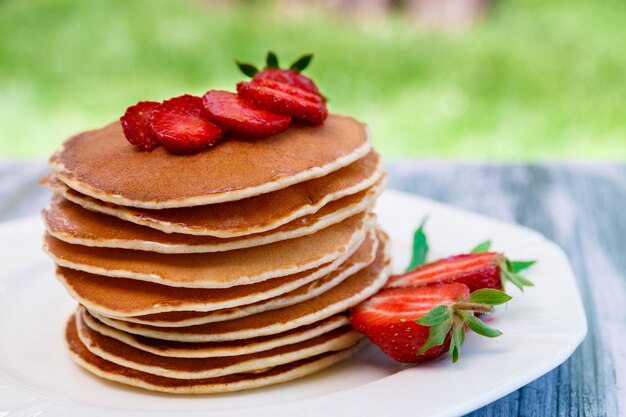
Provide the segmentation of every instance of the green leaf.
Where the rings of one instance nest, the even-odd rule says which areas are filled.
[[[295,70],[301,72],[309,65],[313,57],[313,54],[306,54],[297,59],[297,60],[290,65],[290,69]]]
[[[515,285],[519,290],[523,292],[525,286],[534,286],[534,283],[518,274],[511,272],[506,269],[501,269],[501,276],[503,279],[503,281],[508,281]]]
[[[471,250],[471,253],[477,253],[488,252],[491,246],[491,243],[490,239],[479,244]]]
[[[272,51],[268,51],[266,58],[266,66],[270,68],[279,68],[279,63],[277,55]]]
[[[452,326],[452,320],[447,320],[437,325],[430,327],[429,336],[426,342],[422,347],[417,353],[418,354],[423,353],[432,347],[439,346],[443,344]]]
[[[460,312],[461,316],[463,320],[472,331],[483,336],[492,338],[502,335],[502,332],[496,329],[494,329],[486,325],[483,321],[476,317],[470,312]]]
[[[452,357],[453,363],[457,363],[460,353],[460,349],[464,342],[465,338],[465,326],[463,321],[457,319],[454,323],[452,328],[451,339],[450,343],[449,356]]]
[[[236,64],[242,73],[250,77],[254,77],[259,71],[257,67],[251,64],[238,61],[236,61]]]
[[[424,218],[418,229],[414,232],[413,240],[412,259],[407,271],[409,271],[425,263],[426,259],[429,249],[427,238],[424,232],[424,228],[427,218]]]
[[[503,304],[507,302],[513,298],[505,293],[501,291],[493,289],[486,289],[480,289],[470,294],[468,301],[472,303],[486,304],[492,306]]]
[[[430,327],[431,326],[437,325],[447,320],[451,317],[451,313],[450,309],[446,306],[441,305],[432,309],[426,314],[418,319],[415,320],[416,323],[421,325]]]
[[[510,272],[518,273],[519,272],[523,270],[528,268],[536,263],[536,261],[510,261],[510,268],[511,266]]]

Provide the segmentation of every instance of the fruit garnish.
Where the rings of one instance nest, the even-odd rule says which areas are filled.
[[[495,252],[475,253],[456,255],[420,266],[403,274],[391,276],[387,283],[385,288],[393,288],[431,285],[435,284],[457,282],[467,285],[473,291],[483,288],[503,289],[506,281],[510,282],[523,291],[525,286],[534,286],[532,282],[513,271],[512,264],[503,254]]]
[[[321,98],[302,89],[285,84],[273,81],[259,80],[260,81],[243,82],[237,83],[237,90],[240,96],[254,105],[268,110],[273,112],[290,115],[295,118],[307,121],[316,124],[322,124],[328,115],[328,111],[325,104]]]
[[[506,282],[510,282],[522,291],[525,286],[534,286],[532,282],[519,274],[520,271],[533,265],[536,261],[512,261],[506,258],[502,253],[490,252],[491,241],[484,241],[472,249],[471,253],[456,255],[430,263],[424,265],[429,248],[428,241],[424,230],[425,219],[414,234],[413,243],[413,253],[410,265],[405,273],[391,276],[387,283],[385,288],[394,288],[433,285],[444,283],[458,282],[467,285],[472,292],[482,288],[490,288],[503,290]]]
[[[482,336],[493,337],[501,335],[500,331],[491,328],[473,314],[492,312],[492,306],[502,304],[510,300],[510,296],[498,290],[485,289],[470,293],[468,286],[458,283],[437,286],[385,289],[350,310],[350,318],[354,328],[365,335],[384,352],[394,359],[401,362],[418,363],[438,356],[447,350],[454,363],[458,360],[461,346],[465,339],[465,325]]]
[[[120,119],[123,132],[125,137],[130,143],[143,150],[147,151],[151,151],[159,146],[159,142],[153,130],[150,122],[153,110],[161,103],[150,101],[141,101],[136,104],[127,108],[126,112]]]
[[[153,110],[151,125],[159,141],[167,151],[179,154],[187,154],[194,153],[216,144],[223,135],[225,130],[209,121],[204,113],[204,108],[200,97],[189,95],[183,95],[165,101]]]
[[[287,129],[291,121],[291,116],[271,112],[257,107],[241,99],[237,94],[225,91],[214,90],[210,90],[203,96],[202,101],[208,117],[215,123],[220,126],[234,132],[250,136],[267,136],[279,133]]]
[[[317,95],[321,95],[315,83],[309,78],[300,73],[307,68],[313,58],[313,54],[305,54],[292,63],[288,69],[281,69],[279,63],[277,55],[273,52],[269,51],[266,57],[266,67],[261,71],[254,65],[237,61],[236,63],[240,70],[246,75],[256,80],[265,80],[278,82],[302,89]]]

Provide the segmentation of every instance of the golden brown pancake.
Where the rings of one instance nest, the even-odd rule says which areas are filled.
[[[79,310],[85,323],[94,331],[125,343],[136,348],[162,356],[174,357],[195,358],[234,356],[249,354],[263,351],[311,339],[335,329],[351,324],[346,315],[338,314],[314,323],[274,335],[233,341],[198,343],[191,343],[168,341],[144,337],[123,332],[106,325],[90,315],[84,307],[80,305]]]
[[[272,300],[272,305],[279,305],[295,297],[300,299],[311,291],[314,295],[320,287],[324,288],[337,283],[373,262],[378,243],[373,229],[363,244],[344,262],[315,268],[313,275],[308,271],[264,281],[259,283],[220,289],[174,288],[148,282],[119,278],[104,277],[66,268],[58,267],[57,277],[64,285],[71,296],[91,310],[103,314],[116,317],[124,317],[169,312],[209,311],[218,310],[220,314],[228,314],[231,308],[249,304],[254,311],[264,307],[263,300]]]
[[[44,250],[61,266],[100,275],[141,280],[177,287],[200,288],[226,288],[239,285],[246,285],[315,268],[326,263],[331,262],[352,249],[356,249],[365,239],[374,219],[372,214],[360,214],[311,235],[262,246],[217,253],[197,254],[162,254],[150,252],[103,248],[98,248],[68,244],[49,235],[44,236]]]
[[[209,236],[198,236],[164,232],[121,220],[114,217],[87,210],[58,195],[54,197],[49,205],[42,213],[48,233],[58,239],[68,243],[94,247],[102,247],[149,251],[163,253],[196,253],[217,252],[258,246],[312,234],[324,228],[340,222],[352,216],[371,208],[383,187],[383,183],[379,182],[376,186],[355,194],[341,198],[326,205],[317,212],[292,221],[273,230],[246,236],[230,238],[220,238]]]
[[[305,216],[316,212],[330,202],[363,191],[379,182],[383,172],[380,166],[380,158],[374,150],[369,154],[350,165],[324,177],[297,184],[281,190],[237,201],[218,204],[172,209],[154,210],[120,206],[98,200],[75,191],[51,175],[46,181],[54,191],[63,195],[69,200],[90,210],[117,217],[123,220],[157,229],[167,233],[177,233],[228,238],[249,235],[271,230]]]
[[[97,319],[114,328],[130,333],[158,339],[186,342],[213,342],[244,339],[280,333],[321,320],[346,310],[364,300],[379,290],[385,283],[389,274],[389,260],[386,254],[386,239],[382,238],[380,242],[376,260],[368,267],[345,280],[340,284],[309,301],[283,308],[269,311],[233,320],[184,327],[168,328],[132,323],[113,319],[91,312]]]
[[[370,254],[363,254],[364,259],[356,261],[352,257],[334,271],[326,276],[311,282],[287,293],[250,304],[205,312],[189,311],[180,311],[129,317],[120,317],[103,312],[95,311],[113,318],[134,323],[145,324],[160,327],[185,327],[200,324],[231,320],[289,306],[312,299],[336,286],[359,271],[365,268],[373,262],[378,244],[377,239]]]
[[[170,154],[161,147],[151,152],[139,152],[125,140],[119,121],[100,129],[81,133],[67,140],[51,158],[50,162],[59,179],[75,190],[98,199],[120,205],[156,209],[202,205],[232,201],[267,193],[315,178],[319,178],[350,164],[368,153],[371,147],[367,127],[351,118],[331,114],[322,126],[294,125],[280,134],[261,139],[250,139],[233,136],[219,145],[197,154],[183,156]]]
[[[316,372],[347,358],[355,352],[363,344],[358,344],[352,348],[337,352],[330,352],[287,364],[274,367],[264,372],[242,373],[207,379],[174,379],[154,375],[124,367],[105,360],[91,353],[79,339],[74,317],[70,317],[66,329],[65,336],[73,359],[79,365],[97,376],[113,381],[155,391],[183,394],[200,394],[229,392],[255,388],[292,380]]]
[[[211,378],[238,373],[256,371],[300,360],[328,352],[346,349],[356,344],[362,336],[349,326],[344,326],[308,340],[252,354],[224,357],[200,358],[178,358],[161,356],[138,349],[113,338],[101,334],[90,329],[84,322],[80,314],[75,314],[79,337],[87,349],[94,354],[104,359],[125,367],[160,376],[172,378],[189,379]]]

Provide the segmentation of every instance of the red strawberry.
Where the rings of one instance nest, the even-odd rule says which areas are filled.
[[[183,95],[165,101],[154,109],[151,120],[152,127],[158,139],[167,151],[178,154],[188,154],[197,152],[215,144],[222,137],[224,130],[208,121],[204,114],[204,108],[200,97],[188,95]]]
[[[483,288],[503,290],[505,282],[509,281],[523,291],[524,286],[534,286],[532,282],[517,273],[521,270],[535,263],[531,261],[510,262],[503,254],[495,252],[479,252],[452,256],[435,262],[419,266],[403,274],[391,276],[387,283],[385,288],[396,288],[432,285],[455,282],[467,285],[472,292]]]
[[[302,89],[308,92],[321,96],[321,95],[315,83],[309,78],[303,75],[298,71],[291,69],[281,69],[273,67],[267,67],[258,73],[253,77],[253,81],[265,80],[278,82]]]
[[[141,101],[133,106],[127,108],[126,112],[120,119],[123,132],[127,140],[132,144],[143,150],[151,151],[160,145],[158,140],[151,126],[150,121],[153,110],[161,103],[150,101]]]
[[[504,256],[495,252],[485,252],[481,253],[464,254],[453,256],[434,262],[423,265],[403,274],[390,277],[385,288],[394,288],[416,286],[424,286],[433,284],[457,282],[467,285],[471,291],[484,288],[504,289],[500,274],[500,266],[504,260]]]
[[[482,335],[489,337],[500,336],[500,332],[485,325],[481,320],[474,316],[474,312],[491,312],[491,306],[507,302],[511,297],[497,290],[486,289],[470,294],[468,287],[462,284],[453,283],[436,286],[389,289],[381,291],[351,310],[350,317],[353,327],[364,334],[385,353],[400,362],[421,362],[438,356],[447,349],[454,362],[457,360],[465,337],[465,326]]]
[[[240,82],[237,86],[238,93],[244,99],[259,107],[278,113],[291,115],[295,118],[301,119],[316,124],[322,124],[329,113],[324,102],[321,97],[300,88],[269,80],[260,80],[251,82]]]
[[[231,131],[242,134],[252,136],[268,136],[276,134],[287,129],[291,121],[291,117],[287,115],[282,115],[258,108],[244,101],[236,94],[230,92],[214,90],[210,90],[203,96],[202,101],[208,116],[215,123]]]

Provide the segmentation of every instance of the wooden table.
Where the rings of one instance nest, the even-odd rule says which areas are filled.
[[[561,366],[517,391],[471,414],[475,416],[626,416],[626,165],[557,164],[541,165],[499,165],[495,164],[411,161],[397,161],[386,164],[390,174],[390,187],[414,193],[535,229],[563,247],[571,259],[585,306],[589,325],[588,336],[570,359]],[[49,191],[36,185],[37,180],[48,171],[44,162],[20,163],[0,162],[0,222],[38,213],[49,198]]]

